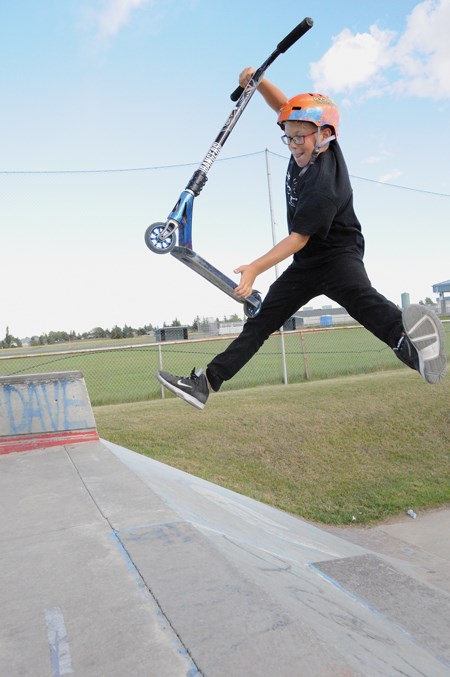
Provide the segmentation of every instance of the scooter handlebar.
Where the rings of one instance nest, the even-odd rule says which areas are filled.
[[[279,53],[283,53],[289,49],[293,44],[309,30],[313,27],[313,20],[307,16],[299,25],[295,28],[277,45],[277,49]]]
[[[285,52],[309,30],[312,28],[314,22],[311,18],[307,17],[294,28],[277,46],[276,51],[271,55],[272,61],[280,54]],[[232,93],[230,97],[232,101],[237,101],[244,90],[240,85]]]
[[[230,96],[230,98],[233,102],[237,101],[243,92],[244,90],[239,84],[238,87],[234,90]]]

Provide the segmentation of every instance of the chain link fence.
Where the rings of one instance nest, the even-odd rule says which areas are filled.
[[[219,317],[236,311],[236,304],[204,285],[199,296],[196,277],[173,261],[149,253],[142,239],[146,225],[165,216],[174,199],[173,186],[185,186],[190,164],[174,166],[105,170],[0,172],[0,219],[8,236],[2,244],[3,293],[0,318],[14,336],[20,334],[14,323],[18,313],[26,316],[26,326],[62,328],[76,327],[76,321],[93,328],[105,317],[128,317],[134,326],[162,324],[179,312],[185,324],[195,315]],[[50,346],[0,351],[0,375],[75,370],[83,372],[94,405],[138,401],[170,396],[162,392],[154,374],[159,367],[184,376],[193,368],[203,367],[232,341],[232,336],[204,339],[191,337],[189,341],[155,343],[150,337],[94,343],[88,340]],[[263,251],[286,236],[284,181],[288,157],[267,151],[216,160],[213,178],[196,209],[195,240],[206,258],[217,258],[217,232],[227,236],[220,239],[220,270],[233,270],[238,262],[255,258],[255,237]],[[333,378],[350,374],[405,368],[390,349],[361,327],[329,327],[316,330],[305,328],[272,336],[235,378],[223,385],[223,390]],[[357,208],[366,236],[373,239],[370,275],[379,280],[385,278],[385,274],[416,284],[415,297],[430,285],[429,275],[422,272],[418,280],[410,280],[418,254],[416,239],[404,237],[404,227],[392,228],[391,219],[421,229],[433,210],[433,233],[420,244],[420,257],[432,262],[432,270],[444,270],[448,257],[445,246],[436,248],[436,242],[443,242],[448,196],[408,190],[353,176],[358,183]],[[260,198],[249,201],[247,176],[252,176],[252,189]],[[387,218],[380,218],[378,206],[382,203]],[[264,285],[272,283],[272,270],[269,274]],[[187,298],[195,304],[188,310]],[[383,246],[389,236],[390,248]],[[401,245],[402,258],[396,253]]]
[[[83,342],[68,350],[57,346],[32,349],[18,349],[0,354],[0,376],[10,375],[80,370],[84,375],[93,406],[148,400],[173,396],[162,388],[154,376],[159,368],[178,375],[186,375],[194,368],[204,368],[215,355],[223,351],[234,337],[216,338],[200,338],[181,341],[149,342],[147,338],[113,346],[99,343],[94,347],[84,347]],[[406,368],[395,356],[392,350],[359,325],[318,329],[307,329],[273,334],[254,357],[231,381],[224,383],[222,391],[268,385],[299,383],[310,380],[329,379],[348,375]],[[450,349],[450,320],[444,322],[448,358]]]

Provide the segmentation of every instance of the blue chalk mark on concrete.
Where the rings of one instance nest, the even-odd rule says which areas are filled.
[[[150,595],[158,605],[157,601],[153,596],[150,590],[146,585],[123,544],[117,531],[114,531],[109,534],[109,538],[116,546],[120,554],[125,561],[128,569],[137,583],[139,588],[145,596]],[[179,654],[185,658],[190,666],[185,677],[197,677],[202,674],[195,665],[187,649],[183,645],[161,608],[159,608],[156,614],[157,619],[162,629],[164,629],[169,625],[174,633],[172,641],[177,648]],[[125,531],[132,531],[134,527],[128,527]]]
[[[364,607],[375,616],[379,617],[402,633],[407,636],[411,643],[420,647],[420,645],[407,629],[398,623],[394,621],[375,607],[363,599],[346,588],[334,578],[322,571],[318,567],[311,563],[306,564],[313,571],[326,581]],[[447,667],[450,667],[450,662],[436,655],[436,659],[441,663]]]
[[[117,532],[114,531],[110,533],[109,538],[116,546],[120,554],[124,560],[129,570],[136,582],[139,588],[146,588],[142,578],[121,541]]]
[[[52,677],[62,677],[65,675],[73,674],[70,651],[64,619],[61,609],[56,607],[45,610],[45,617],[50,654],[52,671]]]

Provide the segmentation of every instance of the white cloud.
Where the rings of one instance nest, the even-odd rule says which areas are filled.
[[[325,54],[320,61],[311,64],[311,75],[317,91],[323,90],[330,93],[350,91],[366,83],[371,79],[379,78],[381,70],[389,65],[389,46],[396,34],[391,31],[380,31],[375,25],[370,27],[370,32],[354,34],[348,29],[344,29],[339,35],[333,38],[333,45]]]
[[[389,158],[392,157],[393,153],[389,151],[383,150],[376,155],[369,156],[361,161],[365,164],[377,164],[384,161]]]
[[[384,175],[379,177],[378,180],[379,181],[383,183],[388,183],[399,178],[402,174],[403,173],[399,170],[395,169],[385,174]]]
[[[402,75],[401,79],[395,83],[395,89],[410,95],[421,96],[427,96],[438,99],[450,97],[450,42],[449,38],[450,20],[450,0],[441,0],[437,2],[430,0],[426,0],[416,6],[408,18],[406,31],[401,37],[395,50],[394,57]]]
[[[117,34],[122,27],[127,23],[133,10],[156,1],[157,0],[103,0],[100,9],[91,13],[91,17],[96,27],[99,38],[107,38],[112,37]]]
[[[450,0],[424,0],[416,6],[408,17],[405,32],[399,36],[391,30],[380,30],[375,24],[369,28],[369,32],[354,34],[347,28],[333,39],[333,44],[320,60],[311,65],[310,73],[316,91],[323,91],[331,94],[356,92],[365,97],[380,95],[387,92],[437,99],[450,98],[450,42],[448,34],[450,23]]]

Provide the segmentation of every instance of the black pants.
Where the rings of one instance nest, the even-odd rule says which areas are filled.
[[[345,255],[335,261],[327,262],[316,268],[303,269],[292,263],[271,286],[256,317],[248,319],[241,333],[228,347],[225,351],[214,358],[207,366],[207,376],[212,389],[217,391],[223,382],[232,378],[253,356],[272,333],[276,331],[301,307],[315,297],[323,294],[346,309],[355,320],[392,348],[396,345],[403,331],[401,312],[397,306],[379,293],[372,286],[366,272],[362,260],[355,256]]]

